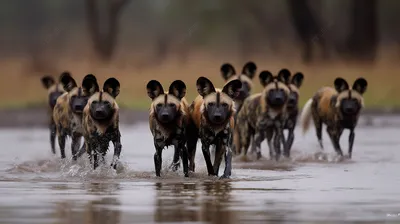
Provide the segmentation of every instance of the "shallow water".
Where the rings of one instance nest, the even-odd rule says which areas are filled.
[[[116,172],[109,167],[113,150],[111,145],[107,159],[107,164],[92,172],[85,157],[74,163],[67,159],[63,162],[59,157],[59,150],[56,156],[51,155],[47,129],[0,129],[0,139],[2,146],[0,153],[0,223],[41,223],[83,223],[87,224],[138,223],[301,223],[400,223],[400,143],[398,126],[364,126],[357,129],[352,161],[336,162],[334,151],[324,131],[325,159],[314,158],[319,150],[313,129],[303,137],[298,129],[292,153],[292,161],[276,163],[266,159],[256,162],[244,162],[242,158],[235,158],[232,178],[227,181],[221,181],[207,176],[205,164],[200,149],[197,150],[196,173],[189,178],[184,178],[181,169],[177,172],[168,171],[173,152],[172,148],[164,149],[162,178],[155,178],[153,160],[153,143],[147,124],[143,123],[135,126],[121,128],[123,146],[120,166]],[[347,153],[347,131],[345,131],[341,142],[343,150]],[[268,156],[267,144],[263,143],[263,155]],[[65,151],[70,155],[69,140]]]

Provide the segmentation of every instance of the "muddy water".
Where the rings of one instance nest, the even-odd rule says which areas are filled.
[[[2,146],[0,152],[0,223],[41,223],[83,223],[87,224],[146,223],[297,223],[388,223],[400,223],[400,142],[398,125],[389,125],[361,126],[357,131],[353,159],[349,161],[337,162],[331,145],[324,131],[325,157],[317,159],[314,155],[319,154],[317,142],[313,130],[303,137],[298,129],[293,149],[293,160],[275,163],[266,159],[256,162],[244,162],[242,158],[235,158],[232,178],[228,181],[221,181],[207,176],[201,152],[197,152],[197,172],[189,178],[184,178],[181,170],[176,173],[168,170],[173,152],[172,147],[164,150],[164,171],[161,178],[155,178],[153,160],[154,147],[146,123],[122,128],[122,138],[123,148],[120,166],[116,172],[108,167],[111,158],[112,148],[107,158],[107,165],[95,171],[90,170],[87,159],[83,158],[75,163],[59,159],[59,150],[57,156],[51,155],[48,140],[48,133],[46,129],[16,129],[0,130],[0,139]],[[347,132],[345,131],[341,143],[347,153]],[[263,154],[268,155],[267,146],[263,142]],[[385,124],[394,124],[388,119]],[[69,146],[66,155],[70,155]]]

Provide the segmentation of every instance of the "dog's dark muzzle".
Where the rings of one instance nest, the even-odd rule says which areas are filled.
[[[56,104],[58,97],[62,95],[62,93],[60,92],[54,92],[50,94],[49,97],[49,104],[51,108],[55,108],[54,107]]]
[[[96,109],[94,112],[94,116],[95,118],[100,120],[105,119],[108,117],[109,117],[109,112],[103,109]]]
[[[359,113],[360,108],[361,108],[359,103],[358,102],[358,101],[351,99],[345,99],[347,100],[343,100],[341,106],[341,110],[344,115],[353,116]]]
[[[71,107],[74,113],[82,113],[87,103],[88,99],[86,98],[74,98],[71,102]]]
[[[104,120],[108,119],[112,117],[114,111],[112,109],[109,105],[110,104],[98,103],[93,103],[92,105],[91,103],[90,112],[92,117],[96,120]]]
[[[169,123],[173,121],[175,117],[176,113],[171,109],[167,107],[161,107],[157,112],[157,117],[160,122],[165,123]]]
[[[287,107],[289,109],[293,109],[297,107],[298,105],[298,99],[296,95],[290,95],[288,100]]]
[[[217,109],[215,110],[209,114],[209,118],[212,123],[217,124],[221,124],[225,122],[226,118],[225,113],[224,111],[220,109]]]
[[[269,93],[267,98],[268,102],[271,106],[276,106],[274,107],[283,106],[285,104],[286,98],[285,93],[282,91],[274,91]]]

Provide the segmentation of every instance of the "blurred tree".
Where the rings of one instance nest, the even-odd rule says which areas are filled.
[[[90,36],[93,42],[95,50],[102,60],[107,61],[111,60],[114,52],[117,40],[117,36],[119,32],[118,21],[122,9],[130,0],[107,0],[107,10],[105,21],[102,21],[100,16],[99,1],[95,0],[86,0],[86,4],[88,27]],[[103,33],[100,24],[108,24],[104,32]]]
[[[328,56],[328,52],[326,40],[322,28],[321,23],[313,13],[311,9],[306,0],[289,0],[287,1],[292,23],[294,27],[296,32],[302,43],[303,47],[303,51],[302,58],[305,63],[311,62],[313,59],[313,46],[316,42],[319,44],[323,53],[323,57],[325,60]]]
[[[351,8],[350,27],[350,33],[347,40],[347,54],[352,58],[361,61],[371,62],[375,60],[379,41],[378,35],[377,20],[377,0],[353,0]]]
[[[47,63],[49,62],[49,58],[46,53],[48,43],[46,39],[46,29],[47,21],[49,18],[49,14],[47,2],[42,2],[41,4],[31,1],[26,1],[20,0],[15,2],[18,6],[19,10],[15,15],[22,15],[17,19],[21,21],[18,23],[21,34],[20,41],[22,42],[24,47],[25,47],[26,51],[24,52],[29,59],[28,69],[27,74],[33,74],[35,75],[45,73],[52,73],[56,70],[52,63]]]

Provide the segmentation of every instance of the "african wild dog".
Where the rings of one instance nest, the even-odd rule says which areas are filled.
[[[199,94],[190,106],[190,115],[191,113],[190,125],[187,130],[187,136],[188,140],[187,144],[189,154],[190,170],[194,171],[195,166],[194,162],[195,158],[196,148],[198,138],[200,138],[202,145],[202,150],[207,167],[208,174],[218,176],[220,163],[225,155],[225,168],[223,176],[220,178],[230,178],[232,166],[231,162],[232,158],[231,140],[234,127],[234,122],[235,110],[234,99],[240,94],[240,90],[242,87],[242,81],[235,79],[225,84],[222,90],[216,89],[210,80],[204,77],[200,77],[197,81],[197,90]],[[211,163],[210,154],[210,150],[209,149],[211,145],[216,145],[216,150],[214,164]]]
[[[312,117],[316,129],[316,133],[321,149],[323,149],[322,138],[322,124],[324,123],[327,127],[327,132],[337,154],[343,158],[343,153],[339,143],[341,135],[344,129],[350,129],[348,156],[351,159],[354,140],[355,136],[354,131],[356,127],[360,113],[364,105],[363,95],[367,88],[368,82],[363,78],[358,78],[353,84],[352,88],[349,88],[349,84],[342,78],[339,77],[335,79],[334,84],[335,88],[329,87],[324,87],[318,90],[314,96],[306,102],[301,115],[301,121],[303,132],[304,134],[308,129]]]
[[[290,80],[287,84],[290,91],[286,108],[287,117],[283,128],[288,130],[288,135],[286,141],[287,147],[288,148],[284,149],[283,155],[286,157],[290,157],[290,151],[294,141],[295,136],[294,135],[294,130],[296,126],[298,117],[298,110],[299,112],[298,103],[300,95],[300,91],[299,90],[302,84],[304,79],[304,75],[300,72],[297,72],[292,76]],[[280,71],[283,72],[287,72],[290,76],[290,72],[286,69],[284,69]]]
[[[53,117],[53,110],[57,100],[59,96],[60,96],[65,92],[62,85],[52,77],[46,75],[41,78],[41,81],[45,89],[47,89],[48,93],[48,109],[49,121],[50,139],[51,149],[54,155],[56,153],[55,148],[56,128],[56,126]]]
[[[243,66],[241,74],[236,74],[236,70],[235,69],[230,63],[226,63],[222,65],[220,69],[222,77],[223,77],[226,82],[227,83],[231,81],[232,80],[237,79],[241,81],[242,83],[242,88],[240,89],[239,96],[238,96],[234,99],[235,105],[235,114],[234,118],[236,122],[237,115],[241,108],[244,101],[251,93],[251,92],[253,85],[253,81],[252,81],[255,75],[257,68],[256,64],[254,62],[250,61]],[[234,147],[232,149],[232,153],[236,155],[236,151]],[[215,153],[215,146],[210,150],[214,153]],[[233,140],[233,138],[230,139]]]
[[[286,106],[286,111],[285,120],[283,128],[284,130],[288,130],[288,136],[286,140],[287,147],[282,154],[286,157],[290,157],[290,152],[292,145],[294,141],[294,130],[297,123],[298,113],[298,102],[300,93],[299,90],[302,84],[304,77],[303,73],[298,72],[288,80],[286,84],[288,87],[290,92]],[[283,78],[292,76],[289,70],[283,67],[278,74],[281,74]],[[251,147],[252,152],[255,153],[255,147]]]
[[[275,159],[279,160],[281,152],[280,149],[280,143],[282,142],[285,150],[287,148],[283,133],[283,126],[286,119],[286,105],[290,91],[286,84],[289,77],[284,73],[279,73],[277,77],[275,77],[268,71],[264,71],[260,73],[259,78],[261,83],[264,88],[262,92],[257,94],[253,94],[244,101],[243,106],[238,115],[234,135],[234,144],[238,154],[244,152],[245,156],[252,140],[252,146],[257,153],[257,159],[261,158],[261,151],[260,147],[261,143],[266,137],[268,142],[270,153],[270,157],[272,160],[275,152]],[[274,136],[274,142],[272,145],[272,139]]]
[[[239,112],[244,100],[250,95],[253,84],[252,79],[254,78],[257,68],[256,64],[250,61],[245,64],[243,68],[241,74],[236,74],[236,70],[235,69],[230,63],[226,63],[222,65],[220,69],[222,77],[223,77],[226,82],[227,83],[233,79],[237,79],[241,81],[242,83],[242,87],[240,90],[239,96],[235,97],[236,114]]]
[[[118,80],[114,78],[109,78],[104,83],[101,92],[96,80],[88,80],[88,86],[92,86],[92,88],[88,89],[89,95],[91,95],[83,111],[83,120],[82,122],[84,141],[88,155],[94,169],[96,169],[99,164],[98,159],[99,153],[102,162],[105,162],[105,156],[109,148],[109,142],[111,141],[114,146],[114,153],[111,165],[116,170],[122,148],[121,141],[121,136],[119,128],[119,107],[115,99],[119,95],[120,89],[120,84]]]
[[[188,177],[188,152],[186,146],[186,128],[188,120],[188,106],[184,97],[186,94],[186,86],[184,82],[180,80],[176,80],[170,84],[168,92],[164,92],[162,85],[156,80],[151,80],[147,85],[147,90],[148,96],[152,99],[152,103],[150,107],[149,122],[150,129],[154,139],[154,143],[156,150],[154,157],[154,161],[156,176],[160,176],[162,163],[162,150],[167,146],[173,145],[175,147],[175,151],[173,161],[173,168],[176,170],[179,165],[179,157],[182,157],[184,177]]]
[[[73,160],[75,160],[84,152],[85,143],[79,151],[81,138],[83,134],[82,123],[82,113],[88,99],[92,93],[91,90],[96,82],[96,78],[91,74],[86,75],[83,80],[81,88],[77,86],[76,82],[69,73],[64,73],[60,79],[61,84],[66,92],[58,98],[55,106],[53,112],[54,121],[56,125],[58,142],[61,152],[61,158],[65,158],[65,141],[67,136],[72,137],[71,151],[72,151]]]

